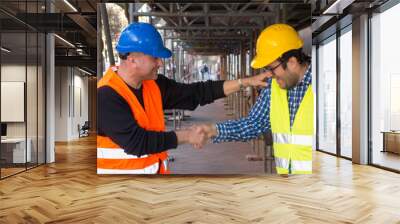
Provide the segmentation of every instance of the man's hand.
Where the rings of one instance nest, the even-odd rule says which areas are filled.
[[[224,94],[227,96],[240,90],[240,83],[241,81],[243,87],[260,87],[264,88],[268,86],[268,84],[265,80],[271,77],[272,77],[272,73],[269,71],[267,71],[251,77],[245,78],[238,80],[228,80],[224,82],[223,86]]]
[[[203,147],[206,143],[208,140],[208,138],[205,132],[202,130],[194,126],[188,129],[179,130],[175,132],[177,136],[178,140],[178,144],[183,144],[187,143],[192,144],[194,148],[199,149]]]
[[[207,137],[208,138],[215,137],[217,134],[217,130],[215,124],[198,124],[200,125],[196,125],[195,127],[199,132],[203,132]]]
[[[243,82],[244,87],[252,86],[253,87],[260,87],[264,88],[268,86],[268,83],[265,81],[269,78],[272,77],[272,73],[269,71],[265,71],[267,72],[264,72],[254,76],[242,79],[242,84]]]
[[[199,149],[200,149],[208,142],[208,138],[206,132],[196,126],[193,126],[190,128],[191,132],[189,138],[189,143],[193,145],[194,148]]]

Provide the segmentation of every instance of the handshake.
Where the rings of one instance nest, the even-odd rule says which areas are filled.
[[[203,147],[208,141],[211,137],[217,136],[217,132],[215,124],[198,124],[200,125],[195,125],[187,129],[184,129],[176,131],[177,139],[178,137],[178,144],[184,144],[186,143],[191,144],[194,148],[199,149]]]

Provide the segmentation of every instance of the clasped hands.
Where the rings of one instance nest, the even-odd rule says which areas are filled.
[[[191,144],[194,148],[199,149],[203,147],[208,141],[211,137],[213,137],[217,135],[217,131],[215,125],[216,124],[199,124],[197,125],[193,125],[192,127],[178,131],[177,132],[178,139],[179,143],[186,143]]]

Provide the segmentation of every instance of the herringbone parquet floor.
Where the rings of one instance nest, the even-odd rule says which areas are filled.
[[[153,176],[96,176],[94,138],[92,137],[80,141],[57,145],[57,163],[40,167],[7,179],[0,181],[0,223],[155,223],[311,223],[400,223],[400,175],[368,166],[352,165],[350,161],[340,159],[321,153],[314,154],[314,175],[291,176],[287,178],[278,176],[242,176],[171,176],[167,177]]]

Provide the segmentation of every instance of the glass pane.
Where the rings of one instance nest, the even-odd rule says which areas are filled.
[[[341,148],[341,155],[347,157],[352,158],[352,34],[351,30],[343,34],[340,38],[340,66],[341,70],[340,87],[340,101],[341,103],[340,108],[341,130]]]
[[[37,139],[38,125],[37,112],[38,106],[37,97],[38,65],[38,48],[37,50],[38,42],[38,36],[36,32],[27,33],[28,52],[27,71],[27,83],[26,81],[27,91],[26,99],[27,107],[27,127],[28,157],[27,164],[28,168],[32,167],[37,165]]]
[[[319,137],[318,141],[319,145],[319,149],[325,151],[336,154],[336,85],[336,42],[335,38],[332,40],[325,44],[321,45],[318,50],[318,96],[318,104],[319,124],[319,128],[318,133]]]
[[[400,38],[400,33],[392,29],[394,28],[400,20],[400,3],[392,8],[380,14],[375,15],[372,19],[372,81],[371,79],[372,87],[372,131],[372,163],[393,169],[400,170],[400,108],[398,96],[400,95],[400,69],[398,65],[398,53],[400,49],[398,42]]]
[[[2,142],[0,150],[4,154],[1,154],[1,178],[37,165],[44,162],[44,138],[45,112],[44,107],[45,91],[44,78],[45,50],[45,36],[39,33],[32,27],[20,21],[28,21],[32,24],[38,24],[36,13],[43,13],[45,10],[45,0],[31,1],[12,1],[5,0],[0,2],[0,6],[15,16],[14,18],[3,12],[0,12],[1,26],[1,53],[2,57],[0,62],[1,68],[1,89],[2,97],[1,102],[2,122]]]
[[[25,161],[30,158],[29,152],[26,151],[26,137],[25,102],[26,78],[26,33],[2,33],[1,35],[1,47],[8,50],[1,50],[1,120],[4,132],[2,133],[1,148],[1,172],[3,177],[25,170]]]

